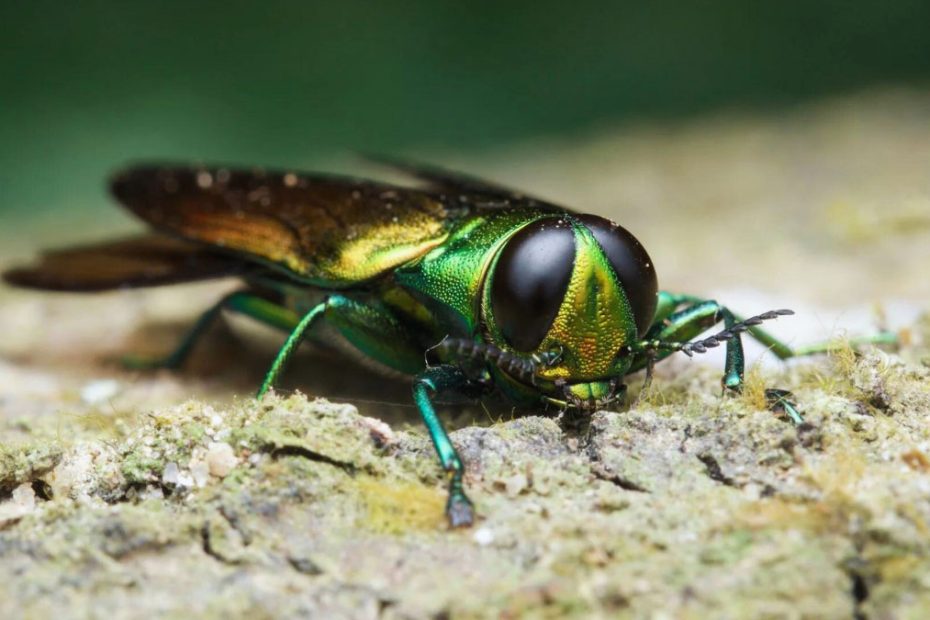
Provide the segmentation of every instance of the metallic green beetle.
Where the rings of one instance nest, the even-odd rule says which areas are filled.
[[[227,296],[206,312],[172,354],[149,365],[176,367],[184,361],[197,338],[224,309],[242,313],[290,333],[258,392],[259,399],[272,387],[309,328],[323,319],[335,327],[350,344],[378,363],[413,377],[413,396],[450,482],[446,513],[452,527],[473,523],[473,508],[463,489],[464,466],[430,402],[438,392],[455,391],[478,395],[495,386],[521,406],[549,405],[586,414],[623,396],[625,375],[645,369],[648,383],[653,363],[679,351],[689,355],[726,342],[725,388],[736,392],[742,387],[744,363],[740,334],[747,331],[782,358],[825,350],[822,345],[796,351],[757,328],[758,323],[791,312],[781,309],[743,320],[715,301],[658,291],[654,265],[642,245],[625,229],[599,216],[580,214],[476,179],[433,168],[387,162],[423,181],[419,189],[323,175],[164,165],[131,167],[113,177],[111,188],[115,198],[154,229],[150,234],[120,241],[47,253],[36,265],[5,272],[4,280],[15,285],[52,290],[90,291],[166,284],[238,274],[244,289]],[[784,391],[771,390],[768,395],[798,424],[802,419]],[[691,340],[720,322],[724,330],[701,340]],[[890,341],[894,337],[884,334],[869,341]]]

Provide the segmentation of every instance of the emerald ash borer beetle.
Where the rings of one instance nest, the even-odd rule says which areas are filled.
[[[758,328],[759,323],[792,312],[776,309],[744,320],[716,301],[658,290],[655,265],[640,242],[627,229],[596,215],[582,214],[481,180],[435,168],[390,161],[384,162],[420,180],[417,188],[317,174],[211,167],[139,164],[114,175],[109,188],[120,203],[149,225],[152,232],[123,240],[44,253],[35,265],[7,270],[3,279],[14,285],[48,290],[91,291],[160,285],[237,275],[244,285],[206,311],[172,353],[149,365],[175,368],[184,361],[198,337],[223,310],[240,312],[289,334],[257,393],[259,399],[273,386],[306,333],[319,322],[329,322],[351,345],[379,364],[412,377],[413,396],[448,478],[449,496],[446,511],[451,526],[466,526],[474,522],[473,508],[463,489],[463,465],[431,403],[436,394],[453,390],[477,396],[496,388],[520,406],[545,406],[583,416],[618,401],[625,394],[624,377],[643,369],[648,383],[654,363],[677,352],[691,355],[725,343],[724,390],[740,391],[745,361],[740,336],[749,333],[781,358],[827,350],[825,345],[794,349]],[[802,418],[783,390],[768,390],[769,401],[797,424]],[[718,324],[723,330],[702,340],[697,337]],[[885,333],[868,341],[889,342],[894,337]]]

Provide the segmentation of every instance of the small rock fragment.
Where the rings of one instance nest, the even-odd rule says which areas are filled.
[[[528,479],[524,474],[518,473],[508,478],[504,481],[505,491],[508,497],[513,498],[517,496],[527,488],[528,484]]]
[[[204,487],[209,480],[210,473],[208,464],[203,460],[192,458],[189,464],[190,473],[194,483],[198,487]]]
[[[384,421],[369,417],[361,417],[362,424],[367,428],[372,439],[379,448],[393,444],[396,440],[394,433],[390,426]]]
[[[169,462],[165,467],[162,474],[162,482],[167,485],[179,485],[179,468],[176,462]]]
[[[140,500],[152,499],[153,500],[159,500],[164,499],[165,496],[162,488],[156,485],[147,485],[146,488],[141,491],[138,496]]]
[[[189,489],[193,487],[195,483],[193,477],[190,472],[186,471],[179,471],[177,475],[177,486],[181,488],[185,488]]]
[[[53,497],[69,497],[74,490],[80,496],[83,486],[94,477],[93,465],[94,459],[93,448],[89,446],[82,446],[81,448],[70,451],[66,455],[46,479],[51,487]]]
[[[209,473],[215,477],[222,478],[229,474],[231,470],[237,466],[238,460],[231,446],[224,442],[212,442],[208,447],[206,458]]]
[[[14,489],[11,499],[4,503],[0,504],[0,526],[17,521],[23,517],[29,514],[35,509],[36,501],[35,493],[30,483],[24,483]]]

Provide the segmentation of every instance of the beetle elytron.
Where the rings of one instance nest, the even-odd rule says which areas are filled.
[[[173,353],[153,364],[175,368],[183,362],[198,336],[223,309],[242,313],[290,333],[257,393],[260,399],[273,385],[308,329],[322,319],[334,326],[349,343],[380,364],[413,377],[413,395],[450,483],[446,513],[452,527],[472,524],[474,510],[463,489],[463,466],[430,400],[439,391],[464,391],[475,395],[495,386],[520,405],[547,404],[588,413],[617,399],[624,393],[623,377],[645,368],[648,382],[653,363],[679,351],[689,355],[726,342],[725,389],[737,392],[742,386],[744,365],[740,334],[747,331],[782,358],[823,349],[793,350],[756,327],[761,321],[791,312],[777,309],[744,321],[715,301],[658,291],[655,267],[641,244],[626,229],[598,216],[580,214],[483,181],[433,168],[388,162],[422,181],[419,189],[323,175],[164,165],[131,167],[112,178],[111,190],[116,199],[150,226],[154,232],[126,240],[45,253],[36,265],[5,272],[4,280],[15,285],[50,290],[89,291],[157,285],[236,275],[244,281],[243,289],[225,297],[203,315]],[[797,423],[801,417],[782,392],[773,390],[768,394]],[[724,330],[703,340],[691,340],[719,322]]]

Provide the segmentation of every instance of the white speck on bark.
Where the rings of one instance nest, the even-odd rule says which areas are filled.
[[[212,442],[208,447],[206,458],[209,473],[215,477],[222,478],[229,474],[232,469],[235,468],[239,461],[230,445],[224,442]]]

